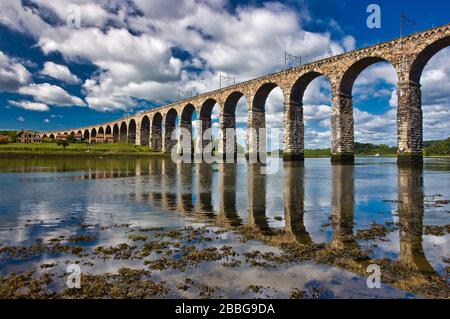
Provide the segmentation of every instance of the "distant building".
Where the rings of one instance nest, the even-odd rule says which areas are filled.
[[[80,131],[76,133],[74,133],[74,137],[75,141],[79,141],[78,142],[82,140],[83,137],[81,132]]]
[[[68,135],[67,134],[63,134],[59,133],[56,136],[56,141],[62,141],[67,140]]]
[[[42,139],[39,134],[40,133],[35,132],[23,130],[16,134],[16,142],[19,143],[42,143]]]

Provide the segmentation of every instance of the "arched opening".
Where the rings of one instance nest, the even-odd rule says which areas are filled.
[[[210,154],[220,153],[224,153],[225,149],[219,150],[220,141],[219,143],[220,119],[220,107],[215,99],[210,98],[205,101],[202,105],[200,109],[198,130],[197,135],[197,148],[203,152],[207,151],[212,153]],[[222,136],[224,142],[226,137],[226,131]],[[228,128],[235,128],[229,125]],[[225,147],[225,141],[222,145]]]
[[[98,130],[97,138],[97,142],[103,143],[104,141],[105,136],[104,132],[104,128],[102,127],[101,126]]]
[[[180,132],[180,137],[179,152],[180,154],[187,150],[190,154],[194,154],[194,141],[193,143],[194,135],[194,130],[193,125],[197,118],[195,107],[191,104],[187,104],[183,109],[181,115],[180,128],[184,128],[185,132]]]
[[[450,57],[450,37],[446,37],[432,43],[421,52],[418,55],[413,64],[410,74],[410,83],[418,83],[417,88],[420,106],[423,116],[422,124],[423,144],[423,154],[426,156],[449,156],[448,150],[442,147],[436,147],[436,142],[430,141],[446,140],[450,138],[448,123],[450,120]]]
[[[120,126],[119,141],[121,143],[126,143],[127,141],[127,124],[124,122],[122,122]]]
[[[90,134],[88,130],[86,129],[84,132],[83,136],[83,140],[87,142],[90,142]]]
[[[432,58],[440,51],[450,46],[450,36],[447,36],[432,43],[419,53],[417,57],[414,61],[412,65],[409,77],[410,81],[412,81],[416,83],[420,83],[423,71]]]
[[[388,130],[395,131],[396,126],[395,109],[391,109],[393,92],[398,81],[395,69],[388,61],[380,57],[365,57],[354,63],[344,74],[339,85],[339,95],[334,98],[334,107],[331,118],[332,134],[332,141],[331,150],[333,162],[354,162],[355,140],[359,143],[376,143],[383,141],[390,142],[387,140],[396,135],[391,133],[385,134]],[[360,151],[360,144],[356,144],[358,154]]]
[[[97,132],[95,128],[94,127],[91,131],[91,136],[90,134],[91,139],[91,143],[96,143],[97,141]]]
[[[144,146],[149,146],[150,142],[150,121],[148,116],[147,115],[142,118],[140,132],[140,137],[141,145]]]
[[[247,148],[250,157],[257,155],[258,160],[265,162],[266,152],[278,152],[282,147],[281,132],[283,121],[284,98],[281,90],[277,84],[270,82],[264,84],[257,90],[253,99],[252,108],[248,113],[248,121]],[[269,129],[267,133],[263,129]],[[271,129],[278,129],[273,131]],[[266,116],[266,110],[268,115]]]
[[[110,143],[113,142],[111,127],[112,126],[108,125],[105,130],[105,135],[104,139],[106,143]]]
[[[171,153],[172,149],[176,144],[177,146],[177,140],[172,140],[172,135],[177,135],[178,114],[176,110],[172,108],[172,109],[169,110],[165,116],[165,119],[163,123],[164,127],[163,132],[163,140],[162,151],[165,153]]]
[[[55,139],[55,135],[53,134],[51,134],[49,135],[50,139],[54,140]]]
[[[323,155],[327,154],[330,143],[330,126],[329,121],[331,113],[331,88],[327,77],[321,73],[316,71],[312,71],[300,76],[294,84],[290,94],[290,102],[285,104],[284,115],[285,122],[283,129],[284,134],[283,145],[283,156],[285,160],[301,160],[304,158],[305,148],[307,148],[306,152]]]
[[[331,112],[332,92],[330,83],[328,79],[325,75],[320,75],[312,80],[307,87],[302,98],[304,126],[304,148],[312,155],[325,155],[329,156],[330,152],[331,138],[331,126],[330,122]]]
[[[235,129],[235,135],[234,146],[230,150],[225,146],[226,153],[234,151],[237,155],[241,156],[246,154],[247,132],[248,105],[246,96],[242,92],[235,91],[230,94],[225,101],[224,106],[223,116],[221,126],[226,132],[226,129]],[[225,133],[224,135],[225,139],[226,137]]]
[[[132,119],[129,121],[128,130],[128,143],[133,145],[136,144],[136,123],[134,119]]]
[[[119,126],[118,124],[114,124],[113,129],[113,141],[114,143],[118,143],[120,139],[120,131]]]
[[[162,115],[158,112],[153,115],[151,126],[150,147],[153,151],[160,152],[162,149]]]

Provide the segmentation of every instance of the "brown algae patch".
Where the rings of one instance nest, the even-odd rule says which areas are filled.
[[[396,230],[395,226],[394,228],[392,222],[385,222],[385,224],[378,224],[374,222],[370,225],[369,229],[362,230],[358,230],[355,235],[355,239],[358,240],[373,240],[386,241],[385,237],[390,233]]]
[[[83,256],[84,248],[79,246],[62,245],[59,243],[55,243],[51,242],[46,244],[41,243],[33,244],[29,246],[6,246],[0,247],[0,255],[2,258],[25,259],[35,256],[39,256],[45,253],[52,254],[68,254],[68,253],[79,256]]]
[[[335,266],[362,276],[367,276],[366,269],[369,264],[378,264],[382,269],[383,281],[405,290],[417,292],[430,297],[448,297],[449,288],[441,276],[435,275],[424,275],[417,270],[400,262],[387,259],[370,259],[371,247],[361,247],[354,241],[347,241],[338,247],[328,244],[300,244],[296,242],[281,242],[275,251],[262,251],[258,250],[238,251],[236,247],[219,244],[225,229],[213,230],[203,227],[187,227],[174,230],[150,229],[156,233],[142,235],[143,229],[136,228],[134,233],[128,237],[128,241],[114,246],[98,246],[94,248],[87,248],[62,244],[64,237],[58,237],[46,243],[39,242],[30,246],[20,247],[0,246],[0,258],[27,258],[46,253],[65,253],[87,258],[74,262],[84,265],[88,258],[102,260],[141,260],[142,265],[136,269],[122,268],[116,273],[93,274],[83,273],[81,279],[82,289],[63,289],[52,292],[48,287],[52,277],[33,277],[30,272],[20,275],[13,273],[1,279],[2,296],[9,298],[33,297],[44,298],[159,298],[167,296],[170,287],[163,281],[155,282],[152,273],[174,270],[182,272],[199,267],[203,263],[216,263],[228,268],[247,266],[270,270],[279,268],[283,265],[301,263],[307,261]],[[202,298],[217,297],[221,292],[220,288],[214,287],[187,278],[176,286],[176,290],[195,292]],[[396,226],[391,223],[380,225],[373,223],[369,230],[362,230],[356,237],[367,240],[384,238]],[[264,242],[269,236],[249,227],[238,227],[236,233],[242,241],[255,240]],[[323,296],[323,291],[305,291],[294,288],[287,294],[292,298],[317,298]],[[258,297],[270,297],[271,288],[250,285],[244,294],[252,294]],[[87,236],[67,237],[67,241],[72,243],[94,241],[95,237]],[[49,263],[40,265],[41,271],[55,272],[57,263]],[[274,235],[279,230],[272,230]],[[61,279],[67,275],[62,273]]]
[[[130,299],[159,298],[164,297],[168,291],[165,282],[156,282],[150,279],[151,273],[145,270],[137,270],[126,268],[120,268],[117,274],[103,274],[99,275],[87,274],[81,274],[81,287],[78,289],[64,289],[59,296],[63,298],[125,298]]]
[[[439,236],[443,236],[447,234],[450,234],[450,225],[446,225],[442,226],[438,225],[426,225],[422,228],[424,228],[424,234],[427,235]]]
[[[108,273],[99,275],[89,274],[81,274],[81,283],[80,288],[74,289],[65,288],[57,292],[51,290],[49,286],[52,282],[51,275],[47,273],[34,277],[32,272],[21,273],[21,274],[12,273],[5,277],[0,277],[0,298],[14,299],[19,298],[81,298],[159,298],[163,297],[167,294],[168,290],[164,282],[156,282],[150,279],[151,273],[145,270],[137,270],[126,268],[120,268],[117,274],[112,274]]]
[[[220,298],[221,296],[216,294],[222,291],[219,287],[214,287],[207,285],[207,284],[196,281],[190,278],[185,278],[184,282],[180,283],[176,286],[177,289],[182,291],[186,291],[195,289],[196,290],[199,297],[200,298],[208,299],[213,298]]]
[[[48,286],[52,281],[50,274],[44,274],[36,279],[33,275],[33,272],[27,272],[18,274],[13,272],[4,277],[0,277],[0,299],[9,299],[30,298],[35,299],[54,298],[56,294],[53,292],[48,291]]]

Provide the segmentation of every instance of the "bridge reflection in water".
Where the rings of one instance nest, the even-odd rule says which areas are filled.
[[[267,215],[267,185],[272,176],[260,174],[260,164],[241,163],[217,164],[175,164],[169,159],[148,160],[138,164],[132,169],[124,171],[90,173],[84,178],[106,178],[118,176],[148,175],[143,187],[136,182],[136,190],[128,195],[135,200],[149,204],[151,209],[178,213],[199,222],[221,227],[238,232],[245,228],[251,228],[256,239],[270,245],[279,246],[284,244],[317,245],[325,251],[350,249],[354,252],[360,250],[362,256],[364,249],[362,241],[356,239],[354,227],[355,211],[355,165],[330,165],[331,205],[330,223],[332,230],[331,240],[325,243],[315,243],[305,224],[305,170],[303,162],[283,162],[283,187],[274,191],[279,191],[284,203],[284,225],[280,227],[272,227],[273,223]],[[423,168],[415,166],[397,166],[397,224],[400,248],[396,260],[388,261],[405,267],[412,271],[398,282],[398,277],[390,283],[405,290],[415,289],[420,291],[420,287],[438,281],[442,283],[443,278],[432,267],[425,255],[422,243],[424,209]],[[338,266],[365,276],[368,264],[376,262],[373,258],[361,258],[353,259],[351,255]],[[245,205],[238,200],[242,197],[247,197],[246,212],[238,208]],[[241,196],[242,186],[246,186],[246,196]],[[243,174],[247,174],[246,183],[242,183]],[[146,186],[159,191],[145,191]]]

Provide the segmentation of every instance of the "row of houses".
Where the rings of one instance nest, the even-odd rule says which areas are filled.
[[[17,143],[41,143],[47,141],[60,141],[67,140],[70,136],[67,134],[56,134],[58,135],[50,134],[49,136],[40,134],[40,133],[32,131],[20,130],[22,131],[18,132],[15,139]],[[113,136],[110,134],[99,134],[96,136],[90,137],[89,143],[113,143]],[[81,132],[73,133],[73,140],[79,142],[85,140]]]
[[[25,131],[23,130],[16,134],[15,141],[18,143],[42,143],[42,139],[39,133],[31,131]]]

